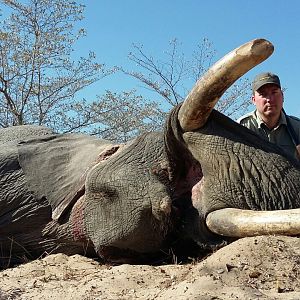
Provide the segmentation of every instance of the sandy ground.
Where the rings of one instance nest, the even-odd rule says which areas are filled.
[[[78,255],[69,257],[62,254],[50,255],[43,259],[38,260],[9,269],[0,272],[0,300],[7,299],[81,299],[89,300],[96,299],[207,299],[213,300],[220,299],[300,299],[300,239],[292,237],[259,236],[257,237],[240,239],[217,251],[202,261],[182,265],[178,264],[157,266],[124,264],[116,266],[102,265],[95,261]]]

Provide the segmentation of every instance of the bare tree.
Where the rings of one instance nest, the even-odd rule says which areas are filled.
[[[135,90],[118,93],[107,91],[101,96],[95,96],[96,100],[77,99],[76,93],[105,76],[114,72],[114,69],[105,70],[104,65],[95,62],[95,54],[91,52],[87,58],[81,58],[77,61],[72,60],[73,47],[75,42],[81,37],[85,35],[84,29],[75,30],[74,25],[83,18],[84,6],[70,0],[30,0],[26,1],[8,0],[0,0],[11,13],[8,18],[1,22],[0,37],[0,126],[5,127],[13,125],[33,124],[44,125],[52,128],[56,131],[65,133],[82,131],[112,140],[124,142],[143,132],[160,129],[162,125],[163,113],[155,102],[145,99],[137,94]]]
[[[122,67],[118,68],[124,73],[136,79],[143,84],[146,89],[153,91],[159,96],[158,103],[163,107],[166,112],[171,108],[184,100],[189,90],[194,84],[212,64],[216,51],[213,49],[212,44],[206,37],[197,46],[190,59],[186,58],[183,52],[180,51],[180,45],[176,39],[172,40],[169,44],[169,48],[165,53],[165,59],[156,59],[146,53],[141,45],[133,45],[133,51],[129,53],[129,60],[135,63],[137,70],[128,70]],[[244,79],[237,82],[223,97],[217,104],[216,109],[233,118],[235,118],[245,112],[250,104],[250,85],[249,80]]]
[[[81,58],[77,61],[72,60],[73,43],[85,34],[84,29],[74,30],[74,24],[83,18],[83,6],[71,0],[31,0],[24,2],[13,0],[0,0],[11,13],[8,18],[1,22],[0,37],[0,126],[5,127],[12,125],[33,124],[46,125],[59,131],[64,120],[59,118],[61,110],[73,108],[75,104],[74,96],[79,91],[111,72],[105,71],[103,65],[95,62],[95,54],[90,52],[87,58]],[[82,103],[82,118],[88,118],[87,110],[90,108]],[[71,125],[72,118],[68,120],[69,127],[85,126],[84,122]]]
[[[77,99],[77,93],[107,75],[113,73],[116,69],[106,70],[103,64],[97,64],[95,54],[91,51],[86,59],[82,57],[76,61],[72,59],[73,47],[76,41],[86,34],[84,29],[75,30],[75,24],[83,18],[84,6],[72,0],[19,0],[0,0],[11,13],[8,18],[1,21],[0,38],[0,127],[5,127],[13,125],[32,124],[45,125],[59,132],[83,131],[116,141],[126,141],[143,132],[161,129],[166,117],[167,112],[174,106],[181,102],[195,81],[210,65],[215,54],[210,42],[205,38],[188,61],[180,51],[177,40],[172,41],[165,60],[157,60],[146,54],[141,46],[134,46],[134,50],[129,56],[130,60],[137,65],[137,71],[129,71],[119,68],[125,73],[137,79],[146,87],[156,93],[152,100],[139,94],[134,90],[118,93],[107,91],[101,96],[95,96],[97,100]],[[220,110],[233,113],[240,112],[241,104],[237,101],[238,97],[243,98],[245,88],[233,88],[229,96],[219,103]]]
[[[100,134],[105,138],[108,138],[124,142],[145,132],[160,130],[163,125],[161,121],[164,120],[162,116],[163,112],[159,108],[157,104],[153,101],[148,101],[141,96],[136,94],[135,90],[124,92],[118,94],[107,91],[106,94],[99,98],[98,104],[105,105],[107,111],[102,114],[103,118],[102,122],[105,126],[106,130]],[[97,135],[97,130],[95,131]]]
[[[60,109],[53,118],[57,118],[57,126],[64,132],[84,131],[90,134],[99,136],[106,139],[119,142],[125,142],[145,132],[160,130],[162,127],[164,119],[164,112],[161,111],[157,103],[145,99],[141,96],[137,95],[135,90],[130,91],[124,91],[120,93],[115,93],[111,91],[106,91],[102,96],[97,96],[97,100],[92,102],[81,100],[71,105],[65,104],[69,107]]]

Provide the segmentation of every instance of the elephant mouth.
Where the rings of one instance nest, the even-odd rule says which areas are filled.
[[[206,224],[209,230],[219,235],[230,237],[241,237],[263,235],[285,235],[294,236],[300,234],[300,209],[279,210],[271,211],[257,211],[245,210],[234,208],[226,208],[214,211],[208,214],[206,218]]]

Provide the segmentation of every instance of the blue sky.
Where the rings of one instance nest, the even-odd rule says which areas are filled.
[[[266,61],[245,75],[245,77],[252,79],[256,73],[263,71],[271,71],[279,75],[283,86],[286,90],[285,95],[285,108],[287,113],[300,117],[300,97],[298,89],[300,85],[299,55],[300,45],[300,1],[296,0],[281,1],[277,0],[210,0],[206,1],[194,0],[153,0],[149,1],[139,0],[86,0],[81,2],[86,5],[85,19],[80,25],[87,30],[87,36],[75,45],[75,53],[84,54],[90,49],[96,53],[98,61],[107,64],[108,66],[121,65],[130,67],[130,62],[127,58],[127,54],[132,50],[132,43],[143,44],[146,51],[157,58],[166,50],[171,39],[176,38],[182,43],[184,51],[188,53],[195,49],[195,45],[205,37],[211,41],[217,52],[216,56],[217,60],[236,47],[255,38],[266,38],[274,44],[275,48],[274,54]],[[105,89],[120,91],[140,88],[137,84],[130,80],[116,78],[112,76],[97,83],[86,93],[99,94]]]

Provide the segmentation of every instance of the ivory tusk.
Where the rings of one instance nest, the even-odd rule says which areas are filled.
[[[256,39],[237,48],[229,53],[211,67],[196,84],[185,100],[178,114],[178,118],[182,129],[186,132],[200,128],[205,124],[210,114],[216,103],[227,89],[239,78],[252,68],[266,59],[273,53],[274,47],[269,41],[262,39]]]
[[[292,236],[300,234],[300,209],[279,210],[271,211],[260,211],[244,210],[233,208],[226,208],[210,212],[206,219],[206,223],[210,231],[211,231],[219,235],[231,237],[241,237],[261,235],[287,235]]]

